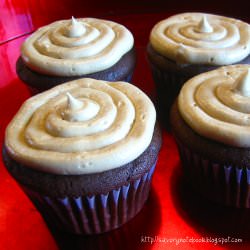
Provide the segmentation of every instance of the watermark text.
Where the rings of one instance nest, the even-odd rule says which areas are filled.
[[[179,245],[185,243],[208,243],[216,245],[222,245],[232,243],[242,243],[243,241],[243,239],[239,238],[235,238],[230,236],[224,237],[200,237],[194,238],[196,237],[191,237],[187,236],[182,238],[171,238],[156,236],[143,236],[145,235],[141,236],[141,243],[145,243],[152,244],[156,243],[171,244]]]

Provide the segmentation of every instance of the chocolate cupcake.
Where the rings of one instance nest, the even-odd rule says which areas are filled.
[[[184,84],[181,90],[176,103],[173,106],[171,112],[171,122],[172,130],[178,145],[181,161],[185,175],[195,189],[211,200],[222,204],[237,207],[250,208],[250,103],[250,65],[233,65],[219,68],[215,70],[201,74],[191,79]]]
[[[157,23],[153,28],[150,35],[150,40],[147,50],[148,57],[156,87],[158,95],[158,107],[160,115],[165,125],[169,125],[169,111],[172,104],[178,94],[181,87],[185,81],[198,74],[215,69],[218,67],[231,64],[246,64],[250,63],[250,25],[242,21],[222,16],[202,13],[182,13],[168,18]]]
[[[135,216],[142,208],[148,197],[151,181],[161,144],[161,135],[159,127],[155,125],[156,113],[153,105],[149,98],[138,88],[125,82],[109,82],[85,78],[57,86],[27,100],[7,127],[3,152],[4,163],[10,173],[20,185],[41,213],[47,223],[63,230],[79,234],[93,234],[105,232],[119,227]]]
[[[133,36],[129,30],[124,26],[114,22],[100,19],[90,18],[84,18],[74,19],[72,16],[72,20],[64,20],[54,22],[35,31],[23,44],[21,50],[21,56],[17,59],[16,70],[19,78],[27,84],[31,89],[33,93],[44,91],[56,85],[83,77],[109,81],[130,81],[136,62]]]

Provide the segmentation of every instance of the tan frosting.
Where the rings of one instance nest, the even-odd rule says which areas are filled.
[[[213,28],[209,23],[207,20],[206,15],[203,15],[202,18],[198,24],[197,27],[196,31],[200,33],[209,33],[213,32]]]
[[[100,172],[122,166],[132,161],[142,154],[149,145],[151,141],[154,129],[156,115],[154,107],[151,101],[143,92],[133,85],[123,82],[108,82],[85,78],[63,84],[33,97],[27,100],[20,109],[8,126],[6,130],[5,144],[8,151],[11,156],[18,161],[32,168],[53,173],[62,174],[79,174]]]
[[[73,17],[72,16],[71,23],[71,24],[66,27],[65,32],[64,34],[69,37],[81,37],[86,31],[86,29],[84,25],[83,25],[79,22]]]
[[[23,43],[21,52],[23,60],[28,67],[40,73],[58,76],[76,76],[93,73],[104,70],[112,66],[120,60],[122,56],[128,52],[133,47],[134,41],[133,37],[130,31],[123,26],[114,22],[92,18],[84,18],[74,19],[73,16],[71,20],[64,20],[55,22],[41,28],[36,31]]]
[[[178,106],[182,117],[194,131],[203,136],[232,146],[241,147],[250,147],[250,65],[234,65],[222,67],[216,70],[201,74],[191,79],[185,83],[180,92],[178,99]]]
[[[182,13],[171,17],[157,23],[153,28],[150,35],[150,42],[154,49],[162,55],[179,63],[207,64],[214,65],[225,65],[239,62],[245,58],[250,54],[250,25],[242,21],[231,18],[209,14],[201,13]]]

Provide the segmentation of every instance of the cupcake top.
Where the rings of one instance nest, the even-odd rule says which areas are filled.
[[[6,129],[5,144],[8,154],[17,161],[29,167],[42,171],[64,175],[71,174],[76,175],[80,174],[101,172],[119,167],[132,161],[142,154],[149,145],[151,141],[154,129],[156,114],[154,106],[150,100],[143,92],[133,85],[123,82],[112,82],[100,81],[88,78],[85,78],[60,85],[29,99],[22,105],[20,109]]]
[[[195,76],[186,82],[181,89],[178,99],[178,105],[181,116],[193,130],[202,136],[231,146],[240,147],[250,147],[250,65],[232,65],[230,66],[224,66],[212,71]]]
[[[153,28],[150,35],[150,43],[156,51],[162,55],[179,63],[215,65],[226,65],[239,62],[245,58],[250,54],[250,25],[242,21],[222,16],[202,13],[184,13],[175,15],[157,23]]]
[[[74,19],[72,16],[72,19],[59,21],[54,22],[37,30],[22,44],[21,55],[24,62],[29,68],[40,73],[55,76],[79,76],[105,70],[113,65],[120,60],[122,56],[132,49],[134,42],[133,36],[127,28],[115,22],[92,18],[84,18]]]

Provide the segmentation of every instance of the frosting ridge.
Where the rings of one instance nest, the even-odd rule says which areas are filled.
[[[151,141],[154,129],[156,115],[154,107],[151,101],[143,92],[133,85],[123,82],[108,82],[85,78],[70,82],[56,87],[31,98],[26,101],[6,129],[5,145],[12,157],[32,168],[53,173],[64,174],[74,174],[95,173],[104,171],[121,166],[132,161],[145,151]]]
[[[70,20],[57,21],[41,28],[34,32],[22,45],[21,54],[22,58],[27,66],[37,72],[49,75],[60,76],[78,76],[93,73],[104,70],[112,66],[120,60],[122,56],[132,49],[134,42],[133,36],[129,30],[124,26],[114,22],[100,19],[90,18],[81,18],[77,19],[73,18]]]
[[[154,49],[162,55],[179,63],[207,64],[210,65],[226,65],[236,63],[247,57],[250,53],[250,25],[242,21],[222,16],[202,13],[183,13],[181,14],[175,15],[159,22],[153,28],[150,35],[150,42]],[[180,44],[185,45],[185,50],[181,57],[179,53],[174,52],[179,48]]]
[[[233,65],[222,67],[216,70],[201,74],[187,81],[182,88],[178,98],[178,105],[181,115],[190,127],[199,134],[210,139],[212,139],[225,144],[238,147],[250,147],[250,99],[249,97],[250,81],[249,73],[250,65]]]

